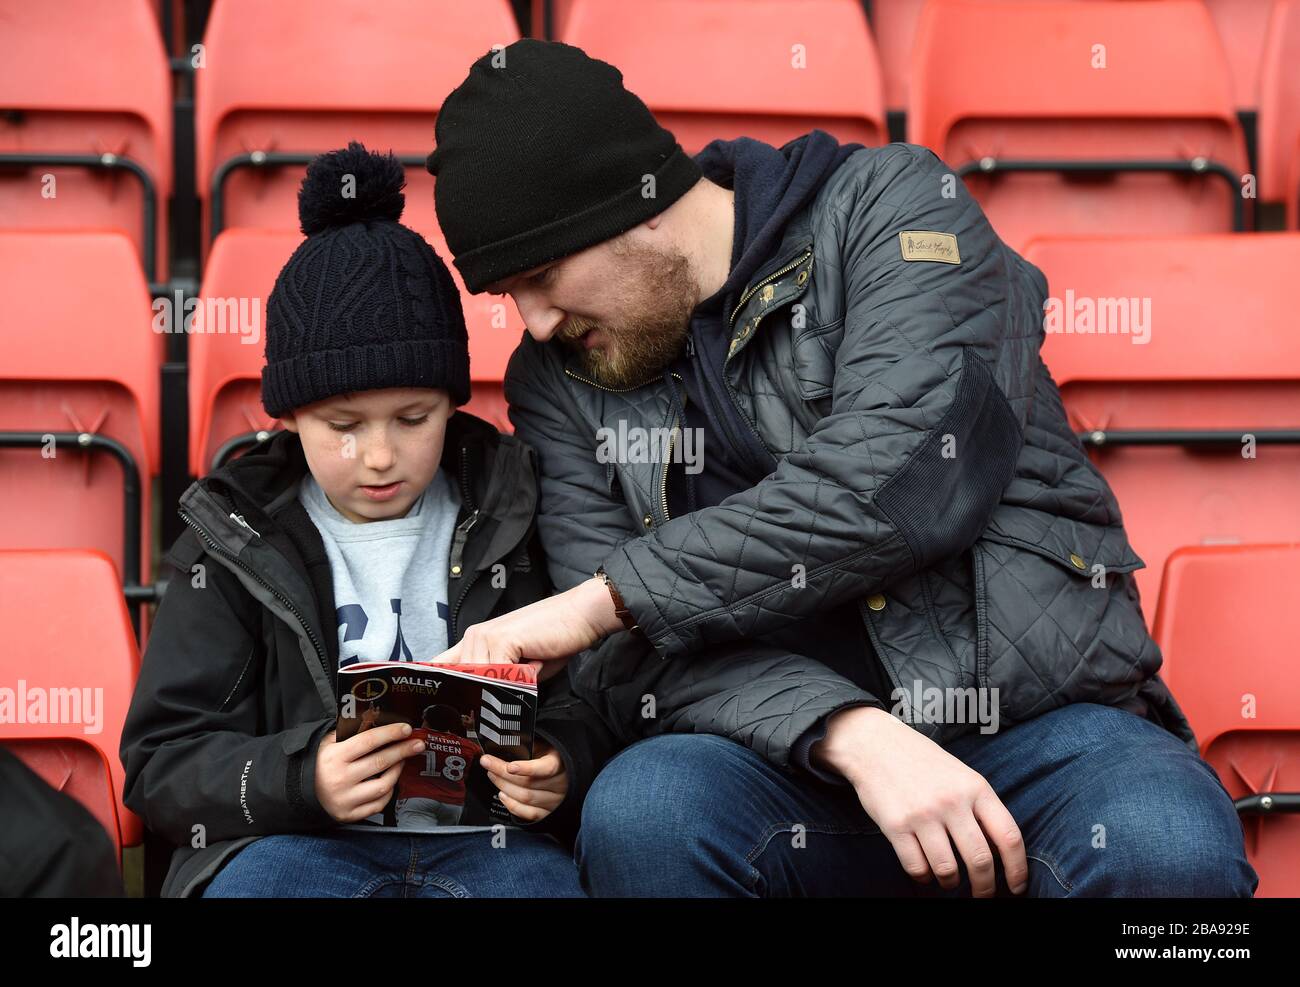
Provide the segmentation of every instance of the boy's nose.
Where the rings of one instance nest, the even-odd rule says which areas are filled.
[[[394,458],[392,446],[385,438],[381,437],[367,443],[363,457],[363,463],[367,469],[380,473],[384,472],[393,466]]]

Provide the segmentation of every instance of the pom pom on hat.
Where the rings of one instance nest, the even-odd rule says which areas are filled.
[[[386,156],[370,151],[354,140],[346,148],[318,156],[308,167],[299,192],[299,217],[301,231],[308,237],[330,228],[374,221],[399,221],[404,207],[405,176],[403,167],[391,151]]]

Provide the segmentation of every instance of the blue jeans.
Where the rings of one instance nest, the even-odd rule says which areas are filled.
[[[584,889],[592,896],[970,896],[970,882],[959,854],[961,884],[952,890],[916,884],[903,870],[892,847],[860,805],[852,790],[780,771],[745,746],[713,735],[669,734],[641,741],[621,752],[600,774],[586,799],[576,853]],[[1094,704],[1073,704],[993,734],[964,736],[944,748],[987,780],[1020,826],[1029,866],[1028,897],[1250,897],[1259,880],[1244,854],[1243,830],[1230,798],[1213,769],[1168,731],[1129,712]],[[996,873],[999,895],[1009,895],[999,860]]]
[[[521,897],[583,897],[572,857],[559,843],[542,834],[507,829],[505,847],[492,847],[490,831],[450,834],[406,836],[341,830],[315,834],[283,834],[263,837],[241,849],[224,865],[204,891],[204,897]]]

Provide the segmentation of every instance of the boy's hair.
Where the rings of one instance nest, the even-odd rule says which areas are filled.
[[[265,365],[262,372],[262,402],[268,415],[277,418],[300,407],[350,392],[400,387],[447,389],[455,406],[468,402],[470,394],[468,338],[459,293],[445,264],[421,236],[398,222],[404,206],[404,171],[392,153],[379,156],[353,141],[347,148],[322,155],[309,164],[299,195],[300,223],[306,237],[279,273],[267,307]]]

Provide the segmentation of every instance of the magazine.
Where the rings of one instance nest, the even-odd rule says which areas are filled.
[[[408,756],[386,809],[362,822],[340,827],[373,831],[378,827],[403,833],[482,829],[498,825],[516,825],[478,759],[483,752],[507,761],[531,758],[538,699],[536,672],[529,664],[444,665],[415,662],[366,662],[341,668],[338,677],[339,705],[336,739],[341,742],[364,730],[397,722],[410,723],[413,737],[425,741],[426,754]]]

